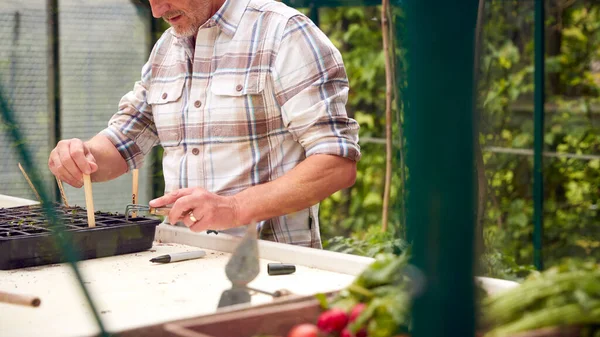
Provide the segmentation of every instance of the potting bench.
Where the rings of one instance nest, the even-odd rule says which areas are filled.
[[[193,233],[186,228],[162,224],[157,227],[154,245],[150,250],[136,253],[81,261],[79,265],[84,278],[84,283],[90,291],[105,326],[111,332],[120,332],[176,320],[180,320],[216,313],[221,292],[231,287],[223,270],[239,238],[224,234]],[[0,303],[0,336],[90,336],[99,332],[86,301],[76,283],[71,269],[65,264],[53,264],[35,267],[0,271],[0,290],[38,296],[41,300],[41,306],[34,308]],[[299,296],[339,290],[348,285],[373,260],[365,257],[262,241],[259,245],[261,264],[261,273],[249,286],[270,292],[285,289]],[[188,251],[203,249],[207,254],[204,258],[165,264],[152,264],[150,258],[165,254]],[[269,276],[265,268],[269,262],[280,262],[296,264],[296,272],[289,275]],[[495,291],[513,286],[513,282],[481,278],[488,291]],[[10,207],[36,203],[29,200],[0,196],[0,207]],[[250,307],[272,302],[271,296],[257,293],[252,296]]]

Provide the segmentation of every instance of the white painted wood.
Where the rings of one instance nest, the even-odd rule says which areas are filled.
[[[291,245],[273,242],[269,241],[259,240],[259,255],[264,258],[284,263],[289,263],[339,273],[351,275],[357,275],[373,261],[373,259],[365,257]],[[195,233],[191,231],[186,227],[181,227],[164,224],[160,224],[157,228],[156,240],[163,242],[168,242],[179,243],[197,247],[211,249],[226,252],[232,252],[241,238],[222,233],[218,234]]]
[[[374,260],[371,258],[339,253],[265,241],[259,241],[259,251],[261,257],[285,263],[290,263],[344,274],[357,275]],[[157,227],[156,237],[158,241],[180,243],[197,247],[212,249],[225,252],[233,252],[240,238],[221,233],[217,235],[192,232],[187,228],[162,224]],[[476,279],[488,293],[493,294],[518,286],[517,282],[486,277],[477,277]]]
[[[477,277],[477,279],[485,290],[491,295],[497,294],[503,291],[511,289],[518,286],[519,283],[511,281],[493,278],[485,277]]]
[[[229,253],[206,249],[207,254],[204,258],[165,264],[153,264],[148,261],[151,257],[176,252],[191,251],[199,248],[173,243],[156,243],[151,251],[84,261],[79,263],[84,280],[93,297],[104,323],[112,333],[143,326],[214,313],[222,291],[230,287],[224,272],[224,267],[230,257]],[[41,297],[41,305],[37,309],[0,303],[0,337],[15,337],[40,336],[51,337],[89,336],[98,332],[91,313],[73,276],[71,269],[63,264],[6,271],[0,271],[0,290]],[[250,285],[255,288],[271,291],[286,289],[297,295],[310,295],[315,293],[339,290],[352,282],[353,276],[298,265],[295,274],[269,277],[266,270],[267,263],[275,261],[262,258],[260,275]],[[270,297],[258,293],[252,297],[252,305],[263,304],[271,301]]]
[[[39,204],[39,202],[33,200],[16,197],[5,195],[0,194],[0,208],[7,208],[31,205]]]

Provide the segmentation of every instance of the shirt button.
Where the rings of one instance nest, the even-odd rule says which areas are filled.
[[[243,86],[240,84],[239,83],[236,87],[236,90],[239,92],[243,90]]]
[[[196,100],[198,101],[195,101],[194,105],[196,108],[200,108],[202,104],[200,100]]]
[[[168,94],[167,93],[163,93],[162,95],[162,99],[166,99],[168,96]]]
[[[198,155],[199,153],[199,149],[197,148],[193,148],[192,150],[192,154],[194,155]]]

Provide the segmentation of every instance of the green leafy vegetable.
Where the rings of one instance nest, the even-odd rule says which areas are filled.
[[[409,261],[409,253],[405,252],[399,256],[389,253],[380,254],[375,257],[375,261],[368,267],[345,289],[332,299],[329,307],[341,309],[348,313],[359,303],[363,303],[367,306],[348,327],[353,334],[364,328],[367,329],[368,336],[379,337],[387,337],[394,336],[398,333],[408,331],[410,326],[410,294],[411,280],[405,271]]]
[[[564,262],[541,273],[531,275],[520,286],[497,295],[488,297],[482,300],[483,318],[483,323],[489,330],[485,337],[504,337],[519,332],[549,327],[574,325],[587,326],[600,323],[600,269],[594,262],[583,262],[575,260],[565,260]]]

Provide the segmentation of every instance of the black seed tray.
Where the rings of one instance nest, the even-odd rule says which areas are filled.
[[[95,212],[95,219],[96,227],[88,228],[87,214],[86,210],[79,207],[66,207],[58,205],[54,208],[59,221],[70,234],[73,248],[81,260],[138,252],[151,248],[155,233],[155,228],[161,221],[157,219],[139,217],[126,219],[124,214],[101,212]],[[49,226],[47,219],[39,205],[10,208],[0,208],[0,270],[13,269],[65,262],[53,231]]]

